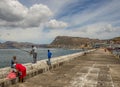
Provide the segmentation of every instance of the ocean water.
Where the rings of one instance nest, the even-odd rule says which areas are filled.
[[[0,49],[0,68],[6,67],[11,65],[10,64],[10,63],[13,56],[16,56],[17,57],[17,61],[20,63],[25,64],[23,63],[28,63],[33,61],[32,55],[31,55],[27,52],[26,51],[30,51],[31,49],[20,49],[22,50],[18,49]],[[52,57],[56,57],[60,56],[74,53],[82,51],[83,50],[73,50],[65,49],[53,48],[49,48],[49,49],[52,53]],[[38,48],[38,55],[37,60],[39,61],[40,60],[47,59],[47,52],[48,48]],[[25,51],[23,50],[27,50]]]

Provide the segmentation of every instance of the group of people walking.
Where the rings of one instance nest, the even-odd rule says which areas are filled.
[[[12,71],[8,76],[8,78],[14,78],[18,76],[19,78],[19,82],[24,82],[24,78],[26,75],[26,67],[23,65],[19,63],[18,62],[16,56],[13,56],[13,59],[11,61],[11,65]],[[32,47],[32,48],[30,52],[29,51],[30,55],[34,56],[33,57],[33,62],[31,63],[37,63],[37,46],[36,48],[33,44]],[[48,50],[48,54],[46,55],[48,55],[48,59],[47,64],[50,65],[51,65],[51,59],[50,61],[52,54],[50,51],[51,50]],[[14,77],[10,77],[13,76],[13,72],[14,73]],[[10,74],[11,74],[12,75],[10,75]]]

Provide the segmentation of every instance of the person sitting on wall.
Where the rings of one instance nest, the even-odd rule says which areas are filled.
[[[18,62],[17,61],[16,56],[13,56],[13,59],[11,61],[11,68],[14,68],[14,64]]]

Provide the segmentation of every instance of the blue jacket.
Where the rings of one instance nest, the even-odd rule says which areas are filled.
[[[51,52],[48,52],[48,58],[51,58],[52,54]]]

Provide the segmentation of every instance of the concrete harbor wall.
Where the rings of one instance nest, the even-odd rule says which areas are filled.
[[[95,49],[91,50],[89,50],[84,52],[80,52],[76,53],[63,56],[57,57],[51,59],[51,66],[47,65],[47,59],[39,61],[38,60],[36,64],[28,63],[24,64],[26,67],[27,71],[27,75],[25,79],[27,79],[37,75],[41,73],[43,73],[49,70],[51,70],[58,67],[63,65],[65,63],[71,61],[80,56],[84,55],[84,53],[89,53],[87,52],[95,51]],[[11,71],[11,68],[9,67],[5,67],[7,68],[1,68],[0,71],[0,87],[9,87],[9,86],[18,82],[18,78],[14,79],[8,79],[6,78],[7,74]]]

